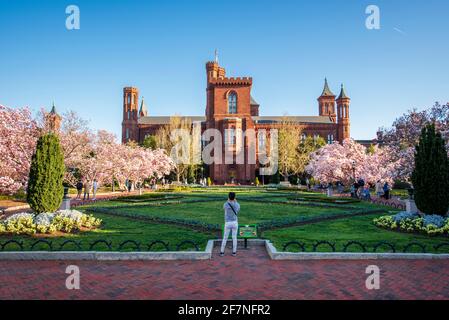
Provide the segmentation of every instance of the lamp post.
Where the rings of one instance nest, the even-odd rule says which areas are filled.
[[[352,162],[352,168],[354,183],[356,180],[355,172],[356,166],[356,162],[354,159]]]

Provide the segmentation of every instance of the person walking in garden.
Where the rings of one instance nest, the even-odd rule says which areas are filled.
[[[224,252],[229,235],[230,232],[232,232],[232,255],[235,256],[237,249],[237,243],[238,221],[237,216],[240,210],[240,205],[236,200],[236,196],[234,192],[229,192],[228,199],[223,206],[224,210],[225,225],[222,243],[221,245],[220,256],[224,256]]]
[[[81,196],[83,188],[83,184],[81,180],[79,180],[76,185],[77,193],[77,195],[76,200],[80,200],[81,198]]]
[[[92,187],[93,195],[92,200],[96,200],[96,195],[98,188],[98,183],[96,179],[94,179],[93,182]]]
[[[367,201],[371,200],[370,189],[370,188],[369,184],[366,184],[363,189],[362,193],[363,197],[362,195],[363,200],[367,200]]]
[[[87,196],[87,200],[89,200],[91,186],[88,180],[86,180],[86,182],[84,184],[84,200],[86,200],[86,196]]]
[[[378,180],[376,183],[375,187],[375,191],[378,198],[381,198],[383,196],[384,192],[383,187],[381,181],[382,180]]]
[[[385,182],[384,187],[383,185],[384,197],[387,201],[390,197],[390,187],[388,182]]]

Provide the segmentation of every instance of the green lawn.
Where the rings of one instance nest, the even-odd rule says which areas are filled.
[[[98,240],[106,240],[112,242],[112,250],[118,250],[121,243],[127,240],[133,240],[142,244],[141,249],[147,251],[147,245],[156,240],[160,240],[168,243],[170,250],[175,250],[177,244],[185,240],[191,240],[198,244],[200,250],[204,250],[208,240],[217,237],[217,234],[205,232],[199,232],[188,228],[171,225],[148,223],[141,221],[118,217],[113,217],[108,215],[96,214],[95,216],[102,219],[103,223],[100,229],[76,234],[68,234],[61,237],[48,237],[44,239],[51,241],[53,246],[53,250],[59,250],[60,245],[67,240],[80,241],[82,250],[89,250],[90,244]],[[29,250],[31,245],[37,240],[44,238],[39,238],[27,236],[16,236],[12,237],[0,236],[0,242],[4,242],[11,239],[23,241],[25,250]],[[101,251],[108,250],[108,246],[100,243],[93,249]],[[47,244],[39,243],[33,250],[48,249]],[[13,251],[18,249],[18,245],[12,244],[6,247],[5,250]],[[78,248],[73,244],[67,244],[64,250],[75,250]],[[132,250],[134,245],[128,244],[122,248],[122,251]],[[156,251],[165,249],[160,245],[155,246],[151,249]],[[192,246],[186,245],[179,248],[184,250],[193,248]]]
[[[122,206],[116,209],[112,206],[108,207],[111,213],[123,213],[131,215],[147,217],[177,218],[181,219],[194,220],[206,223],[215,224],[223,224],[223,201],[212,201],[206,202],[171,204],[164,204],[160,206],[154,205],[130,205],[126,207]],[[305,206],[276,204],[270,203],[246,202],[248,201],[240,201],[241,209],[239,216],[239,223],[246,224],[257,223],[295,216],[315,217],[330,213],[335,214],[345,213],[344,209],[313,208]]]
[[[411,242],[417,242],[426,246],[426,252],[435,252],[433,245],[449,241],[448,237],[431,237],[419,234],[403,233],[382,229],[373,225],[372,220],[380,215],[371,215],[354,217],[305,225],[267,231],[261,235],[265,238],[270,239],[278,250],[282,251],[284,245],[290,241],[298,241],[306,244],[306,251],[312,251],[313,245],[316,241],[326,240],[335,243],[337,251],[343,251],[343,246],[349,241],[356,241],[360,242],[366,246],[368,252],[373,252],[373,246],[380,241],[388,242],[396,246],[396,251],[402,252],[405,245]],[[317,251],[332,251],[327,245],[317,247]],[[391,250],[386,245],[378,248],[377,252],[385,252]],[[359,251],[361,250],[358,246],[354,245],[348,247],[348,251]],[[414,246],[409,248],[409,252],[419,252],[421,248]],[[298,251],[298,247],[291,245],[287,251]],[[448,253],[449,247],[439,249]]]
[[[392,214],[398,210],[365,202],[346,204],[336,204],[321,202],[320,197],[326,199],[326,195],[314,194],[319,199],[312,201],[291,202],[292,198],[301,198],[305,194],[294,191],[267,191],[263,189],[250,188],[246,189],[240,188],[237,192],[237,198],[241,206],[239,217],[239,224],[251,224],[256,223],[264,227],[266,231],[262,231],[260,236],[272,240],[280,252],[284,244],[290,241],[299,241],[305,243],[307,251],[312,251],[312,246],[316,241],[327,240],[336,244],[337,251],[342,251],[344,244],[351,240],[363,243],[369,251],[373,251],[373,246],[380,241],[392,242],[397,248],[401,252],[408,242],[419,242],[427,247],[430,252],[435,244],[448,241],[447,237],[432,238],[427,236],[401,233],[377,228],[371,221],[379,215]],[[53,243],[53,250],[59,250],[61,244],[67,240],[81,241],[81,250],[88,250],[91,243],[98,240],[106,240],[112,242],[112,250],[118,250],[121,243],[127,240],[133,240],[142,244],[141,249],[147,251],[147,245],[153,241],[160,240],[169,243],[170,249],[175,250],[177,244],[184,240],[192,240],[198,244],[200,249],[204,249],[208,239],[218,238],[223,220],[223,204],[227,197],[228,188],[214,188],[210,189],[196,189],[185,192],[174,192],[146,194],[140,198],[132,196],[131,200],[145,200],[141,202],[128,202],[117,200],[99,202],[78,208],[104,220],[100,229],[82,233],[46,238]],[[23,241],[26,250],[39,238],[23,236],[6,237],[2,236],[0,244],[11,239]],[[107,246],[99,243],[94,250],[108,250]],[[358,246],[350,246],[347,251],[361,251]],[[46,249],[45,244],[38,244],[33,250]],[[330,251],[325,245],[318,247],[317,251]],[[131,243],[121,250],[130,250],[134,249]],[[12,244],[4,250],[14,250],[18,248]],[[382,246],[377,251],[389,251],[388,247]],[[349,217],[346,215],[355,213],[366,215]],[[74,245],[69,244],[65,249],[77,249]],[[162,250],[163,246],[155,246],[152,250]],[[419,247],[411,247],[410,252],[417,251]],[[322,218],[330,218],[338,220],[323,221]],[[298,248],[291,246],[288,251],[294,251]],[[382,210],[374,215],[371,210]],[[192,249],[184,245],[181,250]]]

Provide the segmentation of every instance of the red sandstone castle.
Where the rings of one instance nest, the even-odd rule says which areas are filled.
[[[275,128],[284,117],[278,116],[259,116],[259,104],[251,97],[252,77],[235,78],[226,76],[225,69],[219,65],[217,60],[206,63],[207,78],[206,103],[205,116],[188,116],[192,123],[201,123],[202,131],[212,128],[220,130],[224,138],[224,145],[232,148],[235,143],[235,130],[240,129],[244,131],[251,129],[255,129],[258,148],[261,144],[262,135],[257,134],[258,130]],[[338,97],[333,94],[325,80],[324,88],[321,95],[318,99],[318,116],[289,116],[289,121],[293,121],[301,127],[303,136],[321,136],[329,143],[343,140],[350,137],[350,130],[349,111],[350,99],[346,94],[342,84],[340,93]],[[139,96],[138,89],[133,87],[125,87],[123,93],[122,143],[133,141],[142,142],[146,136],[155,134],[160,127],[169,123],[171,116],[149,116],[143,98],[140,107],[138,102]],[[232,181],[238,183],[247,184],[253,182],[259,170],[258,164],[249,164],[248,155],[245,151],[245,164],[210,164],[209,169],[209,175],[214,183],[221,184]],[[245,138],[243,145],[244,150],[248,150],[248,142]],[[225,138],[225,129],[233,138]]]

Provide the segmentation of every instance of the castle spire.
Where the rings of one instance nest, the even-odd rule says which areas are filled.
[[[348,97],[345,92],[344,87],[343,83],[342,85],[341,83],[341,90],[339,95],[337,99],[341,99],[348,98]]]
[[[56,114],[56,112],[55,103],[53,99],[52,107],[50,113],[52,114]]]
[[[215,63],[219,64],[217,63],[219,63],[218,56],[218,51],[219,50],[215,49],[215,54],[214,52],[215,56]]]
[[[144,97],[142,97],[142,99],[139,112],[139,116],[142,117],[146,117],[148,115],[148,111],[146,105],[144,101]]]
[[[323,96],[335,96],[330,89],[328,83],[327,78],[325,78],[325,82],[322,94],[320,95]]]

